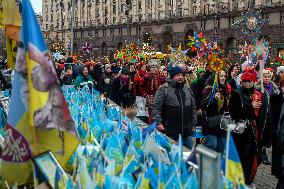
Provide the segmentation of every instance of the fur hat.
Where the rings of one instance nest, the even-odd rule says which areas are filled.
[[[254,68],[251,68],[247,67],[242,74],[241,79],[242,81],[247,80],[253,80],[251,81],[256,82],[258,81],[257,74]]]
[[[105,70],[110,69],[111,69],[111,65],[110,64],[106,64],[105,66]]]
[[[267,69],[264,69],[263,72],[263,74],[269,74],[271,77],[273,75],[271,71]]]
[[[284,71],[284,66],[279,66],[278,68],[277,66],[277,71],[276,73],[278,76],[280,72],[283,71]]]

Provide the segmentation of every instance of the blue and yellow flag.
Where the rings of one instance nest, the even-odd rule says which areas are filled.
[[[233,139],[231,135],[230,134],[229,141],[229,148],[226,166],[226,172],[227,178],[231,183],[235,183],[244,185],[245,183],[244,175],[243,170],[238,153]]]
[[[5,139],[3,151],[0,157],[3,161],[0,161],[0,174],[3,181],[7,181],[10,186],[17,182],[20,185],[33,182],[32,165],[31,158],[45,151],[51,150],[62,167],[66,169],[67,161],[75,150],[78,144],[77,138],[74,134],[75,129],[73,121],[70,116],[68,108],[58,82],[54,67],[49,58],[49,54],[47,49],[37,20],[29,0],[22,0],[22,17],[21,40],[18,44],[15,72],[12,84],[12,90],[11,99],[5,131]]]

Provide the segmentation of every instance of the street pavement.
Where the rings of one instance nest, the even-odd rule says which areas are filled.
[[[271,166],[267,165],[264,165],[262,163],[258,169],[256,177],[254,182],[256,185],[256,189],[275,189],[276,187],[277,181],[276,177],[271,175]],[[271,149],[267,149],[267,153],[271,161]]]

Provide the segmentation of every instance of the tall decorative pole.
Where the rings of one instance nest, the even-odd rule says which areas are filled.
[[[74,0],[71,0],[71,35],[70,54],[71,52],[70,56],[73,56],[74,46]]]

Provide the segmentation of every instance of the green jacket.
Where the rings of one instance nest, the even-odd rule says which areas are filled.
[[[94,84],[93,83],[93,78],[92,80],[91,76],[87,76],[89,77],[87,79],[81,75],[79,75],[74,81],[73,83],[75,87],[79,87],[88,83]]]

